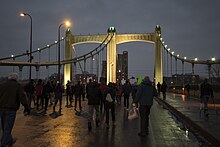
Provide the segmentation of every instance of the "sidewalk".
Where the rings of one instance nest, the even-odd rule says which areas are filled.
[[[192,97],[188,101],[185,96],[185,95],[174,94],[168,93],[165,102],[169,104],[170,105],[197,124],[199,126],[210,134],[214,137],[220,141],[220,104],[212,104],[212,99],[209,100],[209,103],[210,102],[208,106],[209,108],[209,118],[207,119],[204,115],[203,111],[200,111],[200,99]]]
[[[149,135],[145,137],[140,137],[136,134],[139,132],[139,119],[133,120],[131,121],[127,119],[128,111],[124,110],[123,106],[117,105],[116,108],[116,126],[112,128],[110,120],[110,128],[106,129],[104,118],[104,116],[100,127],[96,128],[94,124],[91,132],[88,131],[87,126],[87,109],[88,111],[87,101],[83,101],[83,110],[81,115],[76,115],[73,109],[75,108],[69,108],[63,107],[62,115],[56,118],[51,117],[49,114],[52,113],[52,108],[49,109],[48,114],[44,115],[32,112],[32,115],[25,117],[22,112],[23,112],[22,108],[17,112],[17,116],[15,125],[12,134],[18,139],[14,147],[23,147],[36,146],[43,147],[47,146],[56,147],[108,147],[156,147],[178,147],[199,146],[199,143],[196,139],[192,134],[186,134],[185,130],[180,129],[180,124],[174,120],[172,115],[155,101],[153,106],[151,110],[149,131],[150,131]]]

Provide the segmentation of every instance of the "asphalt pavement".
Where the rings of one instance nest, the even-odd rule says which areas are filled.
[[[63,108],[61,114],[52,112],[52,108],[51,106],[46,114],[32,109],[31,115],[27,116],[23,116],[23,108],[21,107],[17,113],[16,123],[15,123],[12,134],[17,140],[14,146],[17,147],[45,147],[49,146],[54,147],[135,147],[187,147],[212,146],[208,143],[202,142],[197,137],[185,128],[183,124],[176,119],[174,115],[173,115],[161,105],[160,105],[155,101],[151,110],[150,119],[149,134],[145,137],[139,137],[138,134],[140,126],[139,119],[131,120],[127,120],[128,112],[122,105],[116,104],[116,126],[113,126],[110,120],[110,128],[107,130],[105,123],[105,115],[102,111],[101,120],[101,124],[98,128],[92,123],[92,131],[88,131],[87,125],[88,109],[87,101],[82,102],[83,107],[81,112],[74,111],[74,107],[65,108],[65,98],[63,98]],[[194,103],[190,104],[190,108],[185,107],[185,102],[175,101],[180,97],[176,95],[168,95],[166,102],[172,103],[180,110],[187,115],[190,115],[190,111],[194,109]],[[217,118],[213,113],[210,118],[210,123]],[[197,114],[196,115],[203,121],[207,122]]]

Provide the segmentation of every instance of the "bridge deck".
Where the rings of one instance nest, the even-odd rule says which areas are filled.
[[[54,119],[48,114],[52,113],[51,107],[46,115],[42,115],[33,111],[31,116],[24,117],[22,113],[22,108],[17,112],[17,116],[15,126],[13,130],[13,134],[18,140],[14,146],[22,147],[23,146],[56,146],[93,147],[106,146],[117,147],[148,146],[168,147],[173,146],[183,147],[192,146],[198,146],[202,142],[197,140],[195,136],[189,132],[187,136],[182,124],[175,119],[175,117],[155,101],[151,110],[149,134],[147,137],[140,137],[136,134],[139,132],[139,119],[131,121],[127,119],[127,112],[122,106],[118,105],[116,107],[116,126],[114,127],[110,126],[110,129],[106,129],[103,119],[101,126],[97,128],[93,126],[92,132],[88,132],[87,127],[87,101],[83,101],[83,112],[79,115],[75,115],[75,111],[71,108],[63,107],[62,115]],[[178,95],[168,95],[167,101],[177,109],[190,117],[195,117],[194,121],[202,125],[211,132],[216,133],[220,132],[220,121],[214,114],[210,116],[210,120],[208,122],[199,117],[199,113],[195,112],[198,102],[193,100],[189,110]],[[202,143],[208,145],[208,143]]]

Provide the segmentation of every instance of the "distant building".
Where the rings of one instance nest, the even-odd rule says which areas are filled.
[[[128,79],[128,53],[127,51],[123,51],[123,52],[122,54],[118,54],[117,59],[117,65],[116,69],[117,73],[116,72],[117,80]]]
[[[106,78],[107,78],[107,61],[102,61],[102,70],[101,77]]]

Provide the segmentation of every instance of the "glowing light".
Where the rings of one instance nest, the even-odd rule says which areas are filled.
[[[12,53],[11,57],[13,58],[14,56]]]
[[[167,50],[170,51],[172,49],[168,48]]]
[[[40,48],[36,49],[39,51],[40,51]]]
[[[184,57],[185,61],[187,58],[188,57]]]
[[[198,61],[198,58],[195,58],[194,61]]]
[[[174,51],[172,53],[174,56]]]
[[[25,16],[25,13],[21,12],[23,13],[20,13],[20,17],[21,15],[22,17]]]
[[[160,40],[162,41],[163,39],[161,36]]]
[[[177,54],[177,57],[179,57],[179,54]]]
[[[64,38],[65,37],[60,38],[63,40]]]
[[[70,21],[66,21],[65,24],[68,28],[71,24]]]
[[[167,45],[165,45],[165,48],[167,48]]]
[[[57,41],[55,41],[55,44],[57,44]]]
[[[215,61],[216,60],[213,56],[213,58],[211,58],[211,61]]]
[[[47,47],[50,47],[50,45],[47,45]]]

